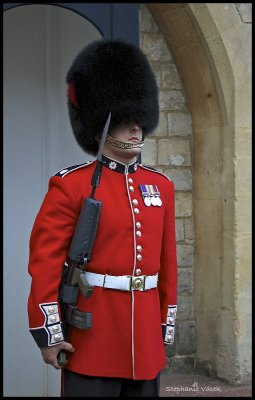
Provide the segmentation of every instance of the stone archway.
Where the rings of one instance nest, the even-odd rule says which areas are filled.
[[[240,271],[240,259],[236,258],[238,233],[236,225],[236,169],[235,160],[236,110],[235,95],[236,85],[234,73],[223,39],[223,35],[215,21],[224,17],[219,14],[225,9],[217,9],[218,4],[194,3],[147,3],[146,6],[151,13],[170,48],[188,99],[193,128],[193,198],[195,222],[195,248],[194,291],[197,349],[197,360],[209,361],[219,376],[233,383],[240,383],[249,371],[241,363],[245,362],[249,364],[249,351],[240,340],[240,325],[249,319],[247,313],[245,319],[241,314],[242,310],[238,304],[242,299],[242,295],[247,287],[247,278],[240,281],[243,285],[237,285],[236,278],[239,273],[247,277],[247,272]],[[233,6],[227,13],[228,21],[235,24],[240,23],[237,11]]]

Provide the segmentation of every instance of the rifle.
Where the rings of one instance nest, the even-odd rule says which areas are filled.
[[[63,269],[61,284],[59,294],[59,300],[61,312],[61,316],[63,321],[63,332],[65,340],[68,338],[70,331],[72,325],[80,329],[91,329],[92,325],[92,314],[89,312],[82,312],[77,308],[76,304],[79,288],[85,298],[89,298],[93,292],[93,286],[89,285],[85,277],[85,267],[91,258],[91,254],[95,239],[99,221],[102,205],[101,201],[94,199],[96,189],[99,185],[101,177],[102,165],[102,154],[111,118],[110,112],[103,131],[97,157],[97,163],[91,179],[91,184],[92,188],[90,197],[86,198],[83,204],[75,229],[68,255],[68,263],[66,262]],[[66,353],[62,349],[57,356],[58,364],[63,367],[67,364]]]

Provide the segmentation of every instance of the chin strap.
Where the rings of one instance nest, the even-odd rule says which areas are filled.
[[[109,135],[107,135],[106,140],[108,143],[114,147],[120,148],[123,149],[128,149],[139,148],[143,147],[144,143],[144,141],[136,142],[137,143],[122,142],[116,139]]]

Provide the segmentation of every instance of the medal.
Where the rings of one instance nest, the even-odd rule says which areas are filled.
[[[149,197],[144,197],[144,202],[146,206],[151,206],[152,202],[151,204],[151,198]]]
[[[161,207],[162,205],[162,201],[159,196],[158,198],[157,196],[157,206]]]
[[[144,202],[144,203],[147,207],[151,206],[151,201],[150,194],[148,190],[147,185],[140,185],[140,188],[141,192]]]
[[[154,187],[154,192],[156,196],[156,206],[161,207],[162,205],[162,200],[160,198],[160,193],[157,186],[156,185],[152,186]]]
[[[151,198],[151,203],[153,206],[157,206],[158,205],[157,201],[157,197],[153,196]]]

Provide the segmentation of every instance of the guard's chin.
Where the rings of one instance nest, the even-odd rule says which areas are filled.
[[[119,149],[123,155],[124,154],[125,154],[129,156],[136,156],[140,154],[141,152],[141,148],[140,148],[136,147],[138,148],[124,149]]]

